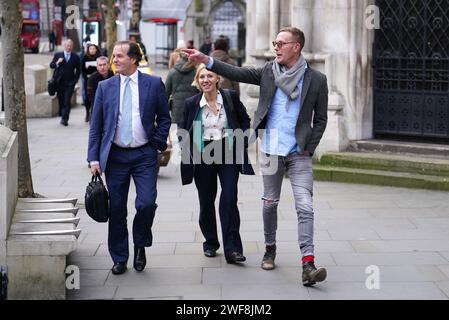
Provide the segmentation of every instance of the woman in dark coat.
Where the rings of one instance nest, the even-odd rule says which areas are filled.
[[[82,58],[81,65],[81,70],[83,82],[82,81],[83,87],[83,102],[85,106],[86,111],[85,122],[89,122],[90,118],[91,103],[87,96],[87,82],[91,75],[97,71],[96,63],[96,59],[100,56],[100,50],[96,45],[91,43],[87,45],[85,54]]]
[[[179,129],[182,125],[183,121],[183,111],[185,100],[199,93],[199,90],[193,84],[196,71],[194,63],[188,61],[184,55],[169,72],[165,84],[167,97],[169,97],[169,105],[171,113],[172,123],[176,123]]]
[[[217,233],[215,206],[215,200],[217,192],[217,175],[219,179],[222,191],[220,196],[219,213],[221,223],[225,258],[228,263],[236,263],[245,261],[241,239],[239,231],[240,221],[238,206],[238,179],[240,174],[255,175],[252,167],[248,160],[247,151],[247,139],[243,138],[243,133],[250,128],[250,119],[244,106],[235,91],[219,90],[220,76],[206,69],[205,65],[199,65],[194,81],[202,92],[186,100],[184,108],[181,172],[183,185],[190,184],[194,179],[198,192],[200,207],[199,224],[204,237],[203,250],[206,257],[214,257],[220,245]]]

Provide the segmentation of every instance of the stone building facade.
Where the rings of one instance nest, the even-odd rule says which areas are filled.
[[[349,141],[368,138],[372,138],[373,119],[372,100],[372,45],[375,32],[365,27],[366,9],[373,1],[363,0],[247,0],[247,40],[246,47],[248,64],[261,65],[273,56],[274,52],[270,43],[275,38],[279,29],[284,26],[294,25],[304,31],[306,40],[305,48],[303,52],[310,66],[326,74],[328,79],[329,97],[328,124],[324,137],[317,150],[318,157],[326,151],[342,151],[347,148]],[[257,99],[257,89],[249,88],[250,95],[253,99]]]
[[[224,2],[232,2],[245,12],[245,64],[259,66],[275,56],[271,43],[282,26],[296,26],[304,31],[306,39],[304,54],[310,65],[327,75],[329,90],[329,120],[327,129],[317,152],[318,156],[328,151],[344,151],[352,140],[387,138],[444,143],[449,142],[449,0],[277,0],[205,1],[202,24],[197,24],[198,41],[205,35],[209,35],[214,13]],[[245,102],[250,109],[257,105],[258,87],[245,86],[250,98]],[[190,28],[186,27],[186,38]]]

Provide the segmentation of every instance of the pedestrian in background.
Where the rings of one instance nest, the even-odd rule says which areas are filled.
[[[109,58],[105,56],[101,56],[96,59],[97,65],[96,72],[92,73],[87,82],[87,98],[89,106],[94,106],[95,96],[99,82],[111,78],[114,74],[110,69]],[[92,114],[92,108],[90,111],[90,115]],[[89,118],[90,121],[90,116]]]
[[[200,51],[206,55],[209,55],[212,50],[212,40],[210,36],[206,37],[203,44],[201,45],[200,50]]]
[[[52,28],[49,33],[49,51],[52,52],[55,50],[56,39],[56,35],[54,29]]]
[[[83,101],[85,108],[86,112],[85,117],[85,122],[88,122],[90,118],[91,102],[88,98],[87,93],[87,84],[88,80],[93,73],[97,71],[97,59],[100,55],[100,49],[94,44],[90,43],[87,44],[85,53],[82,59],[81,66],[83,93]]]
[[[57,77],[56,81],[57,85],[57,95],[59,106],[59,114],[61,117],[61,125],[68,126],[68,122],[71,109],[71,98],[74,92],[74,88],[80,77],[80,58],[76,53],[72,52],[73,48],[73,42],[71,39],[67,39],[64,43],[64,51],[56,53],[55,54],[49,68],[56,69]]]
[[[170,70],[173,68],[177,61],[179,61],[181,57],[180,55],[181,51],[181,49],[185,49],[186,47],[184,40],[179,40],[177,44],[177,48],[170,54],[168,65],[168,69]]]
[[[236,66],[236,62],[230,57],[228,53],[229,49],[229,44],[228,40],[224,37],[219,37],[214,43],[214,49],[210,56],[225,63],[230,64]],[[232,81],[227,78],[223,76],[220,76],[220,88],[235,90],[239,96],[240,94],[240,87],[238,81]]]
[[[180,52],[180,59],[169,72],[166,79],[166,89],[167,97],[169,97],[169,106],[171,113],[172,123],[176,123],[178,129],[182,126],[183,120],[184,104],[186,99],[198,93],[199,93],[197,87],[193,85],[196,69],[195,68],[195,63],[189,62],[186,54]]]
[[[183,185],[190,184],[194,179],[197,190],[200,205],[199,222],[200,228],[205,239],[203,246],[203,252],[206,257],[215,257],[220,245],[217,232],[215,201],[217,193],[217,177],[220,181],[221,189],[219,208],[225,259],[230,264],[242,262],[246,260],[239,231],[240,225],[240,217],[237,204],[238,200],[238,183],[239,173],[253,175],[254,171],[248,161],[246,146],[242,143],[236,143],[233,130],[240,129],[244,131],[250,128],[250,119],[244,106],[235,92],[219,89],[219,75],[207,70],[205,65],[200,65],[196,71],[195,82],[202,92],[186,100],[184,110],[184,118],[183,129],[190,133],[188,143],[183,143],[182,150],[181,174]],[[197,159],[193,154],[200,154],[201,159]],[[207,157],[214,159],[212,163]]]

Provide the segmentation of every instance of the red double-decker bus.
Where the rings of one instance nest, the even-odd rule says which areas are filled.
[[[21,37],[23,48],[30,50],[34,53],[39,53],[40,24],[40,9],[39,0],[21,0],[22,6],[23,24],[22,26]]]

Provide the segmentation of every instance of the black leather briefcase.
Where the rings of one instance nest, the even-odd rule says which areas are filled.
[[[108,221],[109,217],[109,197],[108,192],[99,174],[93,176],[91,181],[86,188],[85,199],[85,205],[86,211],[91,218],[96,221],[104,223]]]
[[[59,73],[56,68],[51,79],[49,80],[48,81],[47,90],[50,96],[54,96],[57,92],[58,78],[58,73]]]

